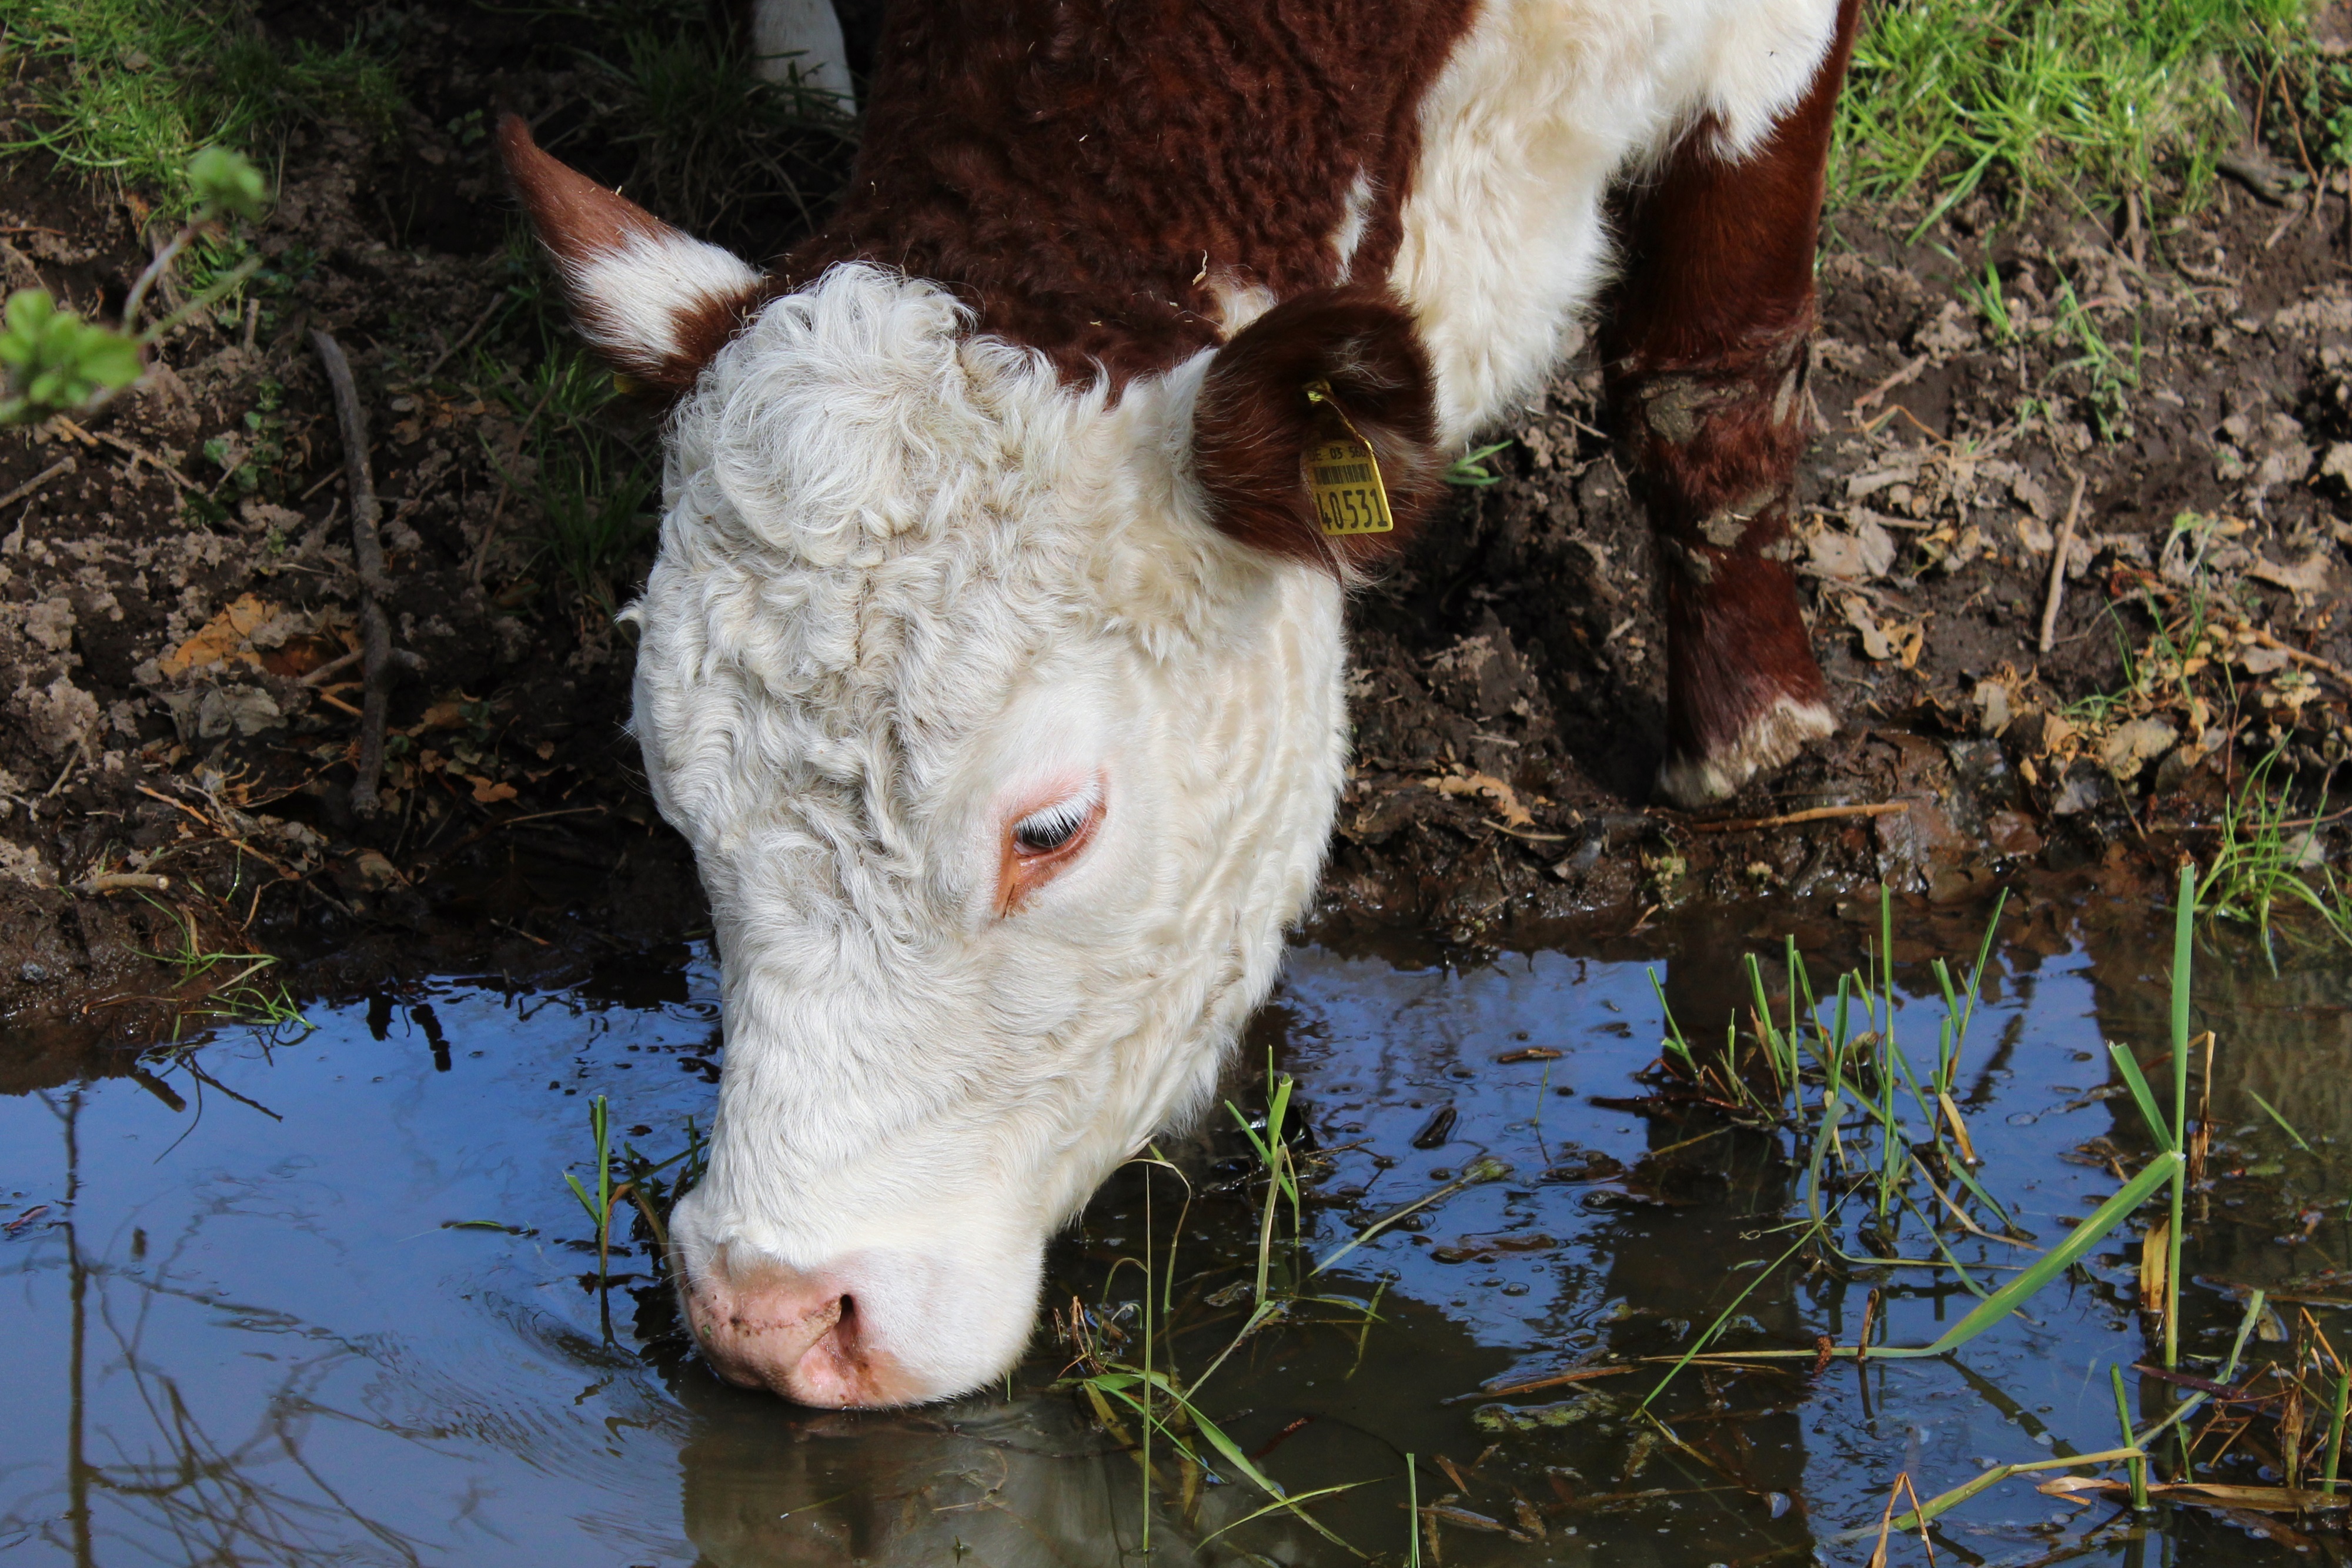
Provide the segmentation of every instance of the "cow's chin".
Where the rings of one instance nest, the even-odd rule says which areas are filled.
[[[901,1406],[953,1397],[999,1378],[1022,1354],[1034,1320],[1044,1249],[1038,1244],[982,1263],[882,1249],[848,1253],[814,1269],[796,1269],[733,1243],[721,1244],[679,1272],[682,1306],[698,1346],[717,1375],[742,1387],[763,1388],[797,1404],[827,1408]]]

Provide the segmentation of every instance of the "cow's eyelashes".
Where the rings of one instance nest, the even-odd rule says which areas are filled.
[[[1033,810],[1010,823],[1003,840],[994,908],[999,916],[1013,913],[1027,896],[1055,878],[1081,854],[1103,818],[1104,787],[1098,777],[1077,793]]]
[[[1010,832],[1015,851],[1026,855],[1045,855],[1067,847],[1087,829],[1100,807],[1099,789],[1091,788],[1078,795],[1040,810],[1016,822]]]

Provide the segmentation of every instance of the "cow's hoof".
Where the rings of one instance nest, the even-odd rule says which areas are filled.
[[[1826,706],[1783,696],[1752,721],[1737,737],[1699,757],[1670,756],[1661,768],[1656,784],[1662,796],[1678,807],[1693,810],[1729,798],[1759,772],[1777,768],[1794,758],[1807,743],[1830,736],[1837,728],[1836,717]]]

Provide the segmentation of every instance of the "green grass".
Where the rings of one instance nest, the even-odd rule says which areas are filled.
[[[487,351],[477,359],[477,373],[482,381],[501,382],[497,394],[524,425],[524,447],[532,460],[528,482],[506,471],[485,439],[484,449],[511,487],[527,494],[539,517],[530,542],[535,560],[545,563],[577,595],[611,615],[622,592],[633,587],[632,568],[653,535],[658,501],[656,467],[614,419],[617,397],[612,374],[591,354],[557,338],[550,319],[542,318],[539,358],[528,375],[513,372]]]
[[[2352,946],[2352,894],[2326,862],[2315,820],[2327,815],[2328,794],[2323,789],[2314,809],[2299,812],[2287,789],[2273,787],[2273,773],[2279,758],[2275,752],[2250,768],[2224,804],[2217,849],[2190,901],[2200,914],[2254,926],[2275,969],[2273,937],[2277,915],[2293,911],[2312,917],[2287,929],[2299,930],[2312,923],[2327,937]]]
[[[1909,198],[1927,204],[1923,227],[1980,189],[1998,188],[2016,211],[2038,192],[2097,193],[2104,206],[2137,194],[2165,204],[2194,204],[2210,188],[2215,161],[2242,138],[2238,80],[2308,52],[2305,11],[2299,0],[1879,0],[1869,8],[1840,110],[1833,189],[1845,204]]]
[[[298,121],[333,119],[379,131],[388,128],[400,99],[390,68],[359,37],[335,51],[303,44],[281,52],[260,37],[243,5],[195,5],[182,0],[0,0],[0,35],[11,57],[33,62],[37,127],[22,140],[0,145],[0,152],[47,151],[68,166],[113,175],[175,215],[194,204],[187,171],[198,152],[217,145],[243,151],[265,164],[274,163],[278,135]]]
[[[601,80],[604,119],[615,139],[635,153],[628,187],[640,202],[699,233],[732,237],[755,234],[771,214],[788,212],[811,225],[846,172],[846,156],[853,144],[851,124],[829,95],[761,78],[751,61],[733,55],[697,4],[690,15],[651,25],[640,18],[604,49],[583,52],[585,62]]]
[[[175,998],[173,1040],[177,1042],[190,1019],[210,1024],[241,1025],[267,1030],[308,1033],[314,1028],[282,983],[267,983],[257,978],[279,962],[276,956],[264,953],[209,949],[201,940],[194,915],[169,907],[142,893],[142,898],[172,919],[175,945],[162,953],[137,952],[137,956],[176,970],[175,992],[201,987],[201,994],[184,999]],[[224,969],[231,970],[223,977],[215,977]]]

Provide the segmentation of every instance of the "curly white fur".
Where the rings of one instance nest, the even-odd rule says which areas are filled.
[[[959,1393],[1000,1374],[1028,1337],[1045,1241],[1117,1163],[1205,1099],[1226,1050],[1275,977],[1284,926],[1305,906],[1326,842],[1345,765],[1340,590],[1318,570],[1256,558],[1207,527],[1187,474],[1191,408],[1209,356],[1108,395],[1064,386],[1037,356],[972,331],[944,289],[853,265],[774,302],[715,361],[675,417],[660,555],[640,604],[635,723],[661,810],[692,841],[713,909],[724,974],[726,1061],[709,1176],[677,1208],[675,1235],[689,1278],[735,1280],[738,1305],[710,1309],[713,1353],[799,1398],[893,1402]],[[1495,0],[1428,100],[1425,156],[1397,275],[1435,354],[1446,430],[1459,437],[1534,386],[1607,261],[1600,198],[1609,180],[1706,108],[1737,152],[1801,92],[1830,37],[1831,0]],[[855,1303],[864,1341],[890,1368],[868,1383],[817,1385],[722,1338],[766,1278],[809,1280]],[[1007,815],[1097,779],[1102,824],[1070,869],[1005,916],[992,902]]]

